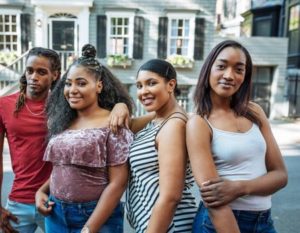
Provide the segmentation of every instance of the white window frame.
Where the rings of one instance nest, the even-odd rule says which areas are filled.
[[[167,57],[168,57],[175,54],[173,54],[170,53],[171,47],[171,36],[172,24],[172,20],[189,20],[189,27],[190,29],[188,38],[189,40],[187,57],[192,59],[194,55],[194,50],[195,30],[195,21],[196,17],[195,13],[177,13],[173,12],[167,14],[168,20],[168,34],[167,53]]]
[[[106,14],[107,18],[106,41],[107,55],[112,55],[110,46],[111,26],[111,18],[128,18],[129,21],[128,22],[129,27],[128,30],[128,54],[125,54],[130,58],[132,58],[133,54],[133,50],[134,30],[134,18],[135,14],[134,12],[130,12],[112,11],[107,11]]]
[[[15,15],[16,17],[16,32],[12,33],[11,32],[7,33],[6,32],[1,35],[16,35],[17,37],[17,43],[16,41],[17,48],[16,52],[19,54],[21,54],[21,22],[20,17],[21,11],[19,10],[8,9],[4,10],[0,10],[0,15]]]

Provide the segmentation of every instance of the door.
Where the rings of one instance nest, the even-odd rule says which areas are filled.
[[[63,18],[58,18],[58,17],[51,20],[50,25],[49,31],[50,33],[50,48],[53,49],[58,52],[61,58],[62,68],[62,72],[64,72],[73,61],[73,60],[75,56],[77,46],[76,19],[70,18],[69,19]]]
[[[270,114],[270,105],[271,91],[271,87],[273,79],[273,67],[254,67],[253,73],[252,94],[252,100],[261,106],[265,112],[268,118]]]
[[[75,49],[75,22],[73,21],[52,21],[52,49],[56,50],[57,51],[74,51]]]

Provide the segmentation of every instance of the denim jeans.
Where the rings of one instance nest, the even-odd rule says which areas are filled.
[[[8,200],[6,205],[6,209],[16,216],[18,219],[18,223],[11,221],[10,222],[13,228],[18,231],[22,233],[34,233],[38,226],[44,231],[45,227],[44,222],[44,218],[37,210],[35,204],[26,204]]]
[[[233,210],[233,211],[241,233],[276,233],[271,216],[271,209],[263,211],[255,211]],[[217,233],[209,217],[208,210],[201,201],[200,203],[199,208],[194,220],[193,227],[193,233]]]
[[[49,197],[51,201],[55,202],[55,204],[50,215],[46,217],[45,223],[46,227],[46,233],[79,233],[93,212],[96,206],[98,201],[87,202],[83,203],[71,203],[62,201],[52,196]],[[124,210],[123,203],[120,202],[112,214],[106,222],[98,232],[101,233],[123,233],[123,222]]]

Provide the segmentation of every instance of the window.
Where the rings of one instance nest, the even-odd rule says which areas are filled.
[[[15,14],[0,14],[0,52],[1,50],[8,51],[13,51],[17,52],[18,50],[18,33],[17,29],[18,21],[18,16]]]
[[[189,20],[187,19],[172,19],[171,22],[171,26],[170,45],[170,52],[168,52],[172,55],[174,54],[188,56],[189,38],[190,31],[190,27]]]
[[[265,36],[269,37],[272,36],[272,17],[267,16],[265,17],[256,17],[254,20],[254,28],[253,35],[256,36]]]
[[[299,43],[300,37],[300,5],[295,5],[290,8],[289,21],[289,28],[288,26],[289,32],[288,30],[289,38],[289,53],[292,54],[296,54],[300,52],[300,47]]]
[[[189,111],[189,88],[191,87],[187,86],[178,86],[178,89],[179,87],[181,93],[180,94],[180,95],[176,97],[177,100],[180,106],[187,112]]]
[[[120,18],[114,17],[110,19],[111,23],[110,32],[109,44],[110,42],[109,49],[110,49],[109,53],[112,54],[124,54],[128,55],[129,41],[129,18]]]
[[[181,55],[187,57],[193,58],[194,37],[195,25],[195,16],[193,15],[181,16],[170,14],[169,17],[169,22],[168,29],[169,27],[168,36],[168,50],[167,55],[168,57],[174,55]]]
[[[133,60],[130,58],[139,59],[143,58],[144,30],[144,18],[140,16],[135,15],[136,9],[128,12],[124,11],[121,12],[111,11],[106,12],[106,15],[97,15],[97,56],[100,58],[113,58],[116,62],[120,57],[122,61],[124,59],[129,63]],[[125,66],[129,65],[126,62]]]
[[[183,14],[177,13],[168,13],[167,16],[159,17],[158,31],[158,35],[157,54],[158,58],[172,60],[179,58],[181,62],[182,61],[188,61],[188,64],[194,60],[202,60],[204,51],[204,42],[205,22],[204,18],[196,18],[196,13],[187,13]]]
[[[133,53],[133,32],[134,14],[128,13],[119,13],[113,12],[115,13],[107,13],[108,20],[107,35],[107,54],[110,55],[125,55],[129,57],[132,57]]]

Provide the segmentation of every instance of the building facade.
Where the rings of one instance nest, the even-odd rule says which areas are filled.
[[[189,0],[184,2],[179,0],[167,1],[148,1],[112,0],[108,1],[102,0],[73,0],[72,2],[56,0],[5,1],[0,1],[1,8],[0,15],[5,22],[3,32],[5,29],[4,41],[0,41],[0,50],[9,50],[20,54],[27,51],[29,47],[36,46],[48,47],[57,51],[61,54],[64,69],[65,69],[80,52],[80,48],[86,43],[90,43],[96,46],[98,52],[97,56],[104,65],[108,65],[120,80],[126,85],[132,96],[136,96],[135,80],[137,71],[141,64],[152,58],[168,59],[177,68],[179,87],[182,93],[178,98],[183,107],[188,111],[192,111],[193,106],[191,101],[193,89],[196,83],[203,59],[212,47],[215,30],[214,29],[215,9],[216,1],[209,1]],[[140,105],[137,105],[137,114],[141,113]],[[7,31],[8,27],[12,31]]]
[[[152,58],[168,59],[177,69],[179,86],[182,94],[177,98],[182,106],[189,112],[193,111],[192,96],[203,61],[213,46],[222,40],[229,38],[238,40],[248,48],[254,60],[254,67],[253,100],[260,104],[270,118],[288,116],[290,103],[288,95],[289,90],[287,78],[287,56],[288,50],[291,46],[295,47],[298,43],[288,44],[288,39],[281,36],[285,33],[290,33],[295,39],[298,34],[293,31],[298,24],[294,17],[290,32],[286,31],[286,12],[299,12],[291,5],[283,9],[281,1],[220,0],[212,1],[189,0],[185,1],[177,0],[154,0],[150,1],[142,0],[74,0],[70,2],[58,0],[0,0],[0,64],[2,54],[7,51],[14,56],[24,54],[31,46],[41,46],[53,49],[60,53],[64,70],[80,53],[80,47],[89,42],[97,47],[97,56],[103,64],[109,66],[113,73],[126,85],[134,100],[136,95],[135,79],[138,68],[146,61]],[[270,35],[262,34],[269,31],[268,17],[264,17],[265,10],[259,10],[265,2],[273,2],[270,12],[272,21],[275,28]],[[143,111],[137,100],[137,115],[142,114]]]
[[[220,37],[230,37],[235,38],[247,47],[253,59],[254,64],[252,90],[252,99],[262,106],[269,118],[289,117],[289,99],[288,94],[289,90],[288,85],[287,62],[289,39],[284,36],[285,24],[285,3],[281,0],[244,0],[240,1],[234,0],[217,0],[217,27]]]

